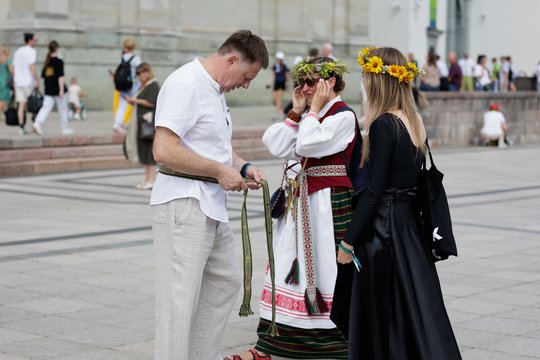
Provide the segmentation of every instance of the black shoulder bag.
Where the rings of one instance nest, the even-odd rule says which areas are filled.
[[[450,255],[457,256],[457,248],[452,228],[452,224],[450,212],[446,194],[442,181],[444,176],[437,168],[435,164],[428,144],[426,139],[426,144],[431,166],[427,170],[427,155],[423,162],[419,185],[419,197],[421,228],[422,234],[428,250],[430,258],[434,262],[447,259]]]

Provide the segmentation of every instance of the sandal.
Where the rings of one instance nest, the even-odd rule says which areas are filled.
[[[252,357],[253,360],[271,360],[271,356],[269,355],[264,355],[264,356],[259,354],[256,349],[252,348],[253,349],[249,349],[248,352],[251,353]],[[224,360],[229,360],[227,359],[234,360],[242,360],[241,355],[236,354],[231,357],[228,357]]]

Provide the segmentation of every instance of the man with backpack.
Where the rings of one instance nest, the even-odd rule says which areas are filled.
[[[113,74],[113,79],[115,87],[120,93],[118,106],[116,110],[113,128],[114,132],[121,135],[125,134],[124,118],[129,105],[126,96],[133,96],[138,89],[139,84],[136,79],[136,67],[142,63],[141,57],[133,53],[136,45],[134,40],[130,38],[124,40],[121,61]]]

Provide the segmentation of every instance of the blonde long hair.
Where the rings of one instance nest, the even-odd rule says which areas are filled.
[[[386,113],[397,110],[402,112],[408,120],[409,124],[407,128],[411,139],[414,145],[420,150],[425,153],[425,148],[426,132],[422,118],[418,112],[413,96],[412,91],[411,84],[407,82],[399,82],[398,79],[387,74],[377,74],[369,72],[364,72],[363,75],[366,86],[366,92],[368,104],[368,110],[364,127],[369,134],[369,129],[371,125],[377,118]],[[370,56],[377,56],[381,58],[385,64],[408,65],[405,56],[395,48],[385,47],[370,50]],[[369,135],[366,134],[363,144],[363,149],[362,162],[369,157],[370,148]]]

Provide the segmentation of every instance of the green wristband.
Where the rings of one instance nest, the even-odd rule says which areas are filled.
[[[350,255],[352,255],[353,262],[359,272],[362,268],[362,266],[359,260],[356,256],[354,252],[354,250],[351,250],[347,248],[341,243],[340,242],[339,246],[344,252]]]

